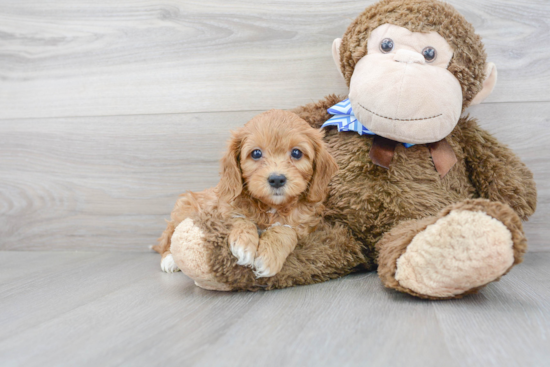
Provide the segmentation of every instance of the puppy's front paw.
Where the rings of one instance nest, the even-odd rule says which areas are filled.
[[[295,231],[287,226],[277,225],[267,230],[262,236],[259,246],[254,264],[255,271],[254,272],[257,278],[266,277],[271,277],[280,272],[288,256],[293,250],[297,243],[297,236]]]
[[[254,273],[257,278],[267,277],[271,277],[275,275],[279,272],[282,267],[282,262],[280,267],[273,258],[257,256],[254,262]]]
[[[161,268],[163,272],[171,273],[176,272],[181,270],[178,267],[175,262],[172,254],[168,254],[168,255],[164,257],[161,261]]]
[[[288,252],[272,243],[262,239],[258,251],[254,264],[254,272],[257,278],[266,277],[271,277],[277,274],[282,268],[288,254]]]
[[[237,227],[232,230],[229,237],[229,241],[231,252],[238,260],[237,264],[243,266],[253,266],[259,242],[259,237],[255,226],[250,228],[246,227]]]

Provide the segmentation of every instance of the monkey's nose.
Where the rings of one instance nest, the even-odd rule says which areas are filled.
[[[274,188],[279,188],[285,185],[287,180],[286,176],[283,175],[273,174],[268,177],[268,179],[269,185]]]
[[[423,64],[425,63],[425,59],[420,53],[404,49],[399,49],[396,53],[394,57],[394,60],[398,62],[409,63],[416,63]]]

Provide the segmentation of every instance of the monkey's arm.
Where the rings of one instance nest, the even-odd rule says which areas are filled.
[[[310,103],[293,109],[290,111],[295,113],[307,122],[314,128],[320,128],[322,124],[332,117],[332,115],[328,114],[327,109],[342,101],[348,97],[344,96],[339,96],[332,94],[327,96],[323,99],[317,102]]]
[[[459,122],[459,128],[455,132],[460,141],[466,157],[466,163],[470,179],[479,194],[483,198],[508,204],[524,221],[535,212],[537,196],[536,187],[532,173],[513,151],[501,143],[489,133],[478,126],[475,119],[467,119]]]

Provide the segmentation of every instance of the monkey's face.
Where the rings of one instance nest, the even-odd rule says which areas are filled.
[[[452,131],[460,118],[463,100],[461,84],[447,68],[453,56],[453,50],[444,38],[435,32],[424,33],[414,32],[395,25],[386,24],[374,29],[368,40],[368,52],[357,64],[351,77],[349,98],[354,112],[359,121],[371,131],[384,137],[401,142],[419,144],[434,142],[443,139]]]

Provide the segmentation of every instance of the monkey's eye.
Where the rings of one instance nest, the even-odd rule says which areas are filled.
[[[432,47],[428,46],[429,47],[425,47],[422,51],[422,54],[427,62],[429,63],[434,61],[436,59],[437,55],[437,54],[436,50]]]
[[[256,150],[252,151],[251,156],[252,159],[257,160],[261,158],[262,156],[262,151],[258,149],[254,149]]]
[[[298,149],[293,149],[291,152],[291,154],[292,158],[296,159],[300,159],[303,155],[302,151],[301,151]]]
[[[386,38],[382,40],[380,44],[380,50],[384,53],[386,53],[391,52],[394,46],[393,40],[389,38]]]

